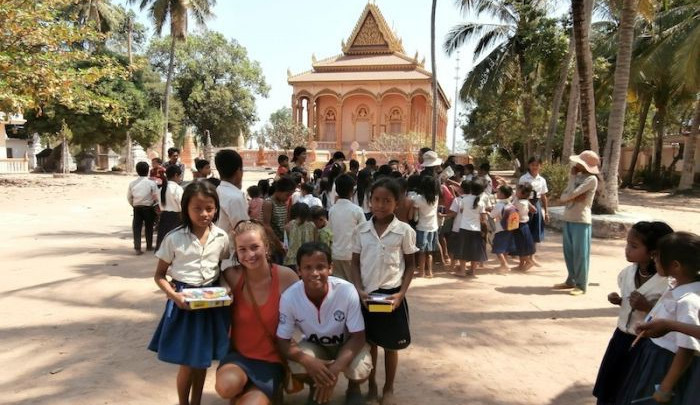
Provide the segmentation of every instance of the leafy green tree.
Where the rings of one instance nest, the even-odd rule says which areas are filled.
[[[112,4],[110,0],[88,0],[86,1],[75,1],[67,7],[68,14],[77,14],[78,18],[78,24],[82,26],[93,23],[99,32],[106,33],[114,30],[121,25],[124,18],[124,9]]]
[[[190,36],[176,51],[173,86],[175,95],[182,103],[189,123],[195,126],[200,134],[206,130],[210,131],[212,143],[218,146],[231,145],[242,131],[246,135],[249,127],[257,120],[255,109],[255,94],[267,96],[269,88],[265,82],[259,63],[248,59],[246,49],[234,40],[229,41],[220,33],[206,31],[201,34]],[[168,58],[168,38],[153,40],[148,52],[153,66],[161,72],[165,71]]]
[[[149,14],[154,24],[156,34],[160,36],[166,21],[170,22],[170,55],[166,77],[165,91],[163,98],[164,128],[162,143],[162,152],[165,153],[166,139],[165,134],[168,130],[169,115],[170,89],[172,81],[175,58],[175,47],[177,41],[184,41],[186,37],[188,22],[188,13],[193,16],[197,24],[204,26],[207,19],[212,15],[211,8],[215,3],[215,0],[128,0],[129,4],[139,3],[140,10],[148,9]]]
[[[104,37],[91,27],[81,27],[76,24],[78,17],[66,18],[65,10],[74,2],[70,0],[5,0],[0,3],[0,56],[0,111],[12,111],[36,109],[40,112],[46,106],[55,103],[86,112],[92,108],[99,109],[109,120],[118,121],[126,116],[126,110],[104,98],[96,97],[90,88],[104,78],[125,78],[128,71],[108,54],[93,54],[88,50],[75,44],[101,42]]]
[[[267,147],[285,150],[290,150],[300,145],[306,145],[311,137],[311,132],[303,125],[293,121],[291,108],[284,107],[277,110],[271,114],[268,122],[256,135],[259,144]],[[267,141],[263,143],[260,142],[261,138]]]

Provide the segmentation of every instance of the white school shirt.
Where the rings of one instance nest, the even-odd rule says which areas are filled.
[[[673,320],[694,325],[700,325],[700,282],[694,282],[675,287],[665,292],[648,315],[653,318],[666,319]],[[696,351],[700,351],[700,340],[678,332],[671,332],[661,337],[651,339],[653,343],[674,353],[676,353],[679,347],[689,349]]]
[[[460,225],[460,229],[463,229],[471,231],[481,231],[481,214],[485,213],[485,207],[483,202],[479,196],[468,195],[462,197],[459,204],[461,212]],[[478,197],[479,201],[476,208],[473,208],[474,202]],[[452,206],[450,209],[454,211]],[[455,202],[453,200],[453,207]]]
[[[461,210],[462,196],[457,196],[453,200],[449,209],[454,212],[456,212],[456,216],[454,218],[451,231],[457,233],[459,233],[461,222],[461,216],[462,218]]]
[[[505,207],[509,204],[509,199],[503,199],[501,200],[497,200],[497,202],[492,210],[489,215],[494,221],[495,226],[494,233],[502,232],[504,230],[501,224],[501,220],[503,217]]]
[[[157,201],[158,189],[156,183],[144,176],[130,182],[127,193],[127,199],[130,205],[134,207],[141,206],[153,206]]]
[[[365,217],[362,208],[354,204],[349,199],[338,199],[334,205],[329,209],[329,223],[333,235],[332,256],[334,260],[352,260],[353,232],[355,227],[365,221]]]
[[[539,174],[534,178],[529,172],[527,172],[521,176],[518,181],[518,184],[531,184],[533,190],[536,194],[538,199],[542,197],[541,196],[548,193],[547,181]]]
[[[643,295],[648,301],[658,300],[663,293],[669,288],[668,278],[662,276],[657,273],[648,280],[637,289],[635,285],[635,277],[638,268],[638,264],[631,264],[620,272],[617,279],[622,299],[618,320],[618,329],[629,334],[637,335],[635,329],[638,324],[643,322],[647,314],[644,312],[632,309],[629,301],[629,297],[632,292],[636,291]]]
[[[307,204],[310,208],[316,206],[322,207],[322,203],[320,199],[316,197],[311,194],[306,194],[308,195],[304,195],[300,196],[297,202],[299,202]]]
[[[183,188],[178,184],[172,181],[168,181],[166,190],[165,201],[160,198],[161,196],[160,192],[157,194],[159,198],[159,204],[162,211],[181,212],[181,201],[183,193]]]
[[[222,180],[216,190],[219,197],[220,209],[219,218],[216,225],[223,230],[226,234],[230,234],[234,226],[240,221],[249,219],[248,212],[248,203],[245,194],[237,187],[232,183]]]
[[[228,235],[220,228],[212,224],[206,242],[203,247],[198,238],[190,231],[184,228],[176,228],[167,235],[156,253],[156,257],[170,264],[167,274],[178,281],[195,286],[208,286],[219,277],[220,271],[219,262],[230,257],[230,247]]]
[[[525,223],[529,222],[529,208],[530,204],[528,200],[523,200],[515,198],[512,204],[518,209],[519,217],[519,223]]]
[[[302,195],[301,191],[299,189],[295,189],[290,198],[291,198],[291,203],[292,205],[298,202],[300,202]]]
[[[357,333],[365,330],[364,322],[361,311],[359,296],[354,286],[348,282],[339,278],[331,276],[328,279],[328,292],[318,309],[314,303],[310,301],[305,292],[303,281],[297,281],[281,295],[279,306],[279,321],[276,335],[282,339],[292,339],[296,326],[304,336],[303,339],[313,343],[326,346],[341,345],[349,339],[349,333]]]
[[[418,222],[415,230],[429,232],[433,232],[438,230],[438,217],[437,213],[438,207],[438,198],[431,204],[428,203],[424,196],[417,194],[411,197],[418,214]]]
[[[364,291],[369,293],[379,289],[390,289],[400,287],[405,269],[404,255],[414,253],[419,250],[416,246],[416,233],[408,224],[401,221],[395,216],[381,237],[377,233],[372,220],[364,222],[356,227],[353,234],[352,252],[360,255],[360,272]]]

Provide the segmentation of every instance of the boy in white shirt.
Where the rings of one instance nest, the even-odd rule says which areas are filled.
[[[331,277],[331,252],[327,245],[317,242],[307,242],[299,248],[296,259],[301,280],[291,286],[282,294],[279,305],[280,319],[277,331],[278,344],[282,352],[290,361],[289,365],[294,378],[310,383],[311,388],[307,404],[325,403],[329,401],[338,381],[338,376],[342,371],[349,380],[346,396],[346,404],[357,405],[364,403],[360,391],[360,384],[368,378],[372,368],[369,346],[365,341],[365,329],[359,296],[353,285],[335,277]],[[292,337],[297,326],[304,336],[301,341],[295,342]]]
[[[219,218],[216,225],[224,231],[229,237],[231,246],[233,246],[232,231],[236,224],[240,221],[249,219],[248,212],[248,203],[245,194],[241,189],[243,173],[242,160],[241,156],[234,150],[228,149],[222,149],[215,155],[215,165],[222,181],[216,189],[220,203],[220,207]],[[233,265],[233,261],[229,259],[222,261],[222,268],[227,268]]]
[[[133,218],[132,222],[133,240],[133,245],[137,255],[143,254],[141,247],[141,233],[142,227],[145,223],[146,250],[150,251],[153,250],[153,227],[155,222],[156,216],[155,206],[158,201],[158,189],[156,183],[147,177],[149,173],[149,165],[145,162],[140,162],[136,164],[136,170],[139,178],[133,181],[129,185],[127,195],[127,199],[129,203],[133,208]]]
[[[352,255],[352,241],[353,231],[358,224],[365,222],[365,217],[363,209],[350,201],[354,188],[354,181],[349,175],[343,174],[336,179],[335,183],[338,199],[334,205],[329,209],[329,222],[333,239],[332,251],[333,263],[333,271],[335,276],[350,281],[350,271]]]

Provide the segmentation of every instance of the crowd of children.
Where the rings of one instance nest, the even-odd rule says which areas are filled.
[[[372,364],[369,374],[345,371],[351,381],[347,394],[348,403],[362,403],[356,395],[360,382],[369,381],[368,399],[394,405],[394,382],[398,368],[398,351],[411,345],[407,292],[413,277],[433,277],[434,258],[458,277],[474,276],[488,259],[488,249],[497,256],[497,271],[526,271],[536,265],[536,245],[544,240],[544,223],[549,219],[546,180],[539,174],[542,162],[533,157],[514,187],[491,173],[489,165],[458,165],[449,157],[444,163],[433,150],[422,150],[416,170],[407,170],[396,163],[379,166],[370,158],[363,169],[352,159],[347,167],[343,153],[338,151],[323,169],[309,173],[305,167],[306,149],[297,147],[291,160],[282,155],[273,181],[264,180],[242,192],[241,185],[243,166],[241,157],[233,150],[221,150],[214,160],[221,179],[217,188],[209,181],[195,180],[183,189],[178,186],[182,173],[175,163],[155,172],[162,188],[147,179],[148,165],[136,165],[140,178],[129,186],[129,200],[134,207],[134,248],[141,251],[136,226],[149,221],[155,202],[161,211],[156,254],[159,260],[154,280],[169,298],[165,313],[150,346],[162,360],[181,365],[176,384],[181,404],[198,404],[207,366],[226,355],[230,322],[245,322],[213,311],[187,311],[180,292],[182,288],[218,285],[221,272],[228,268],[240,273],[223,273],[241,295],[247,271],[253,271],[266,283],[278,283],[271,268],[292,269],[303,279],[294,294],[304,292],[321,314],[328,312],[323,296],[329,289],[354,287],[360,300],[362,319],[353,319],[350,335],[367,342]],[[626,258],[632,264],[619,275],[620,293],[611,293],[607,300],[621,308],[618,324],[602,362],[594,392],[599,404],[626,405],[645,398],[677,404],[696,404],[700,375],[698,331],[700,304],[700,239],[697,235],[675,232],[663,223],[637,223],[627,236]],[[291,329],[281,318],[276,337],[283,350],[274,353],[270,347],[265,359],[279,365],[270,369],[241,360],[247,346],[217,374],[217,391],[226,398],[238,399],[239,403],[270,403],[282,385],[280,376],[263,384],[256,379],[256,373],[281,373],[284,357],[301,365],[291,372],[312,386],[307,404],[327,402],[341,370],[321,365],[308,357],[323,358],[318,352],[310,354],[291,343]],[[597,183],[597,155],[574,155],[570,183],[562,196],[567,205],[564,254],[569,268],[568,280],[555,288],[570,288],[577,296],[586,291],[590,237],[590,206]],[[361,356],[361,345],[340,334],[326,337],[341,345],[332,351],[342,359],[343,367],[357,368],[351,356]],[[367,300],[378,295],[391,304],[390,312],[369,312]],[[376,373],[379,346],[383,349],[385,377],[380,396]],[[264,402],[247,402],[244,386],[231,383],[237,378],[259,387],[253,397]],[[237,239],[243,233],[239,224],[258,233],[250,240]],[[345,309],[328,314],[338,322],[346,320]],[[206,342],[202,347],[190,348],[192,338]],[[273,290],[278,303],[287,286]],[[510,269],[507,256],[517,257],[518,263]],[[342,345],[349,344],[348,356],[340,356]],[[348,309],[347,297],[338,305]],[[147,234],[147,249],[152,246]]]

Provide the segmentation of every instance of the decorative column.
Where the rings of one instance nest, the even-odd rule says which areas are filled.
[[[313,135],[314,127],[314,116],[313,112],[314,110],[314,103],[310,100],[312,99],[307,99],[307,109],[306,113],[307,117],[307,127],[311,132]]]
[[[405,103],[404,110],[403,125],[405,125],[405,132],[408,133],[412,131],[412,107],[411,109],[412,104],[410,99],[407,99]]]
[[[337,109],[336,130],[336,149],[340,150],[342,146],[343,136],[342,132],[343,120],[343,101],[338,101],[336,105]]]

